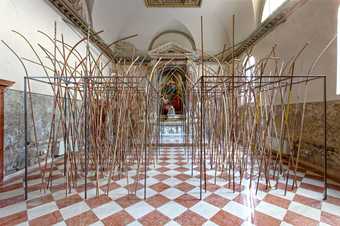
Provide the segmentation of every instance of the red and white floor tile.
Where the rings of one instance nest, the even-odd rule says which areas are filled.
[[[106,179],[100,180],[100,193],[97,197],[95,183],[88,183],[88,199],[84,199],[84,185],[81,185],[66,196],[64,178],[61,173],[62,169],[54,168],[54,178],[51,191],[40,191],[40,181],[38,172],[34,172],[29,175],[29,200],[25,202],[22,178],[18,178],[0,186],[0,225],[103,225],[156,226],[160,225],[173,226],[179,225],[190,226],[202,225],[209,226],[219,225],[224,226],[248,225],[271,226],[279,225],[283,226],[294,225],[298,226],[327,225],[340,225],[340,185],[332,184],[328,190],[328,199],[323,202],[323,185],[320,177],[310,173],[299,173],[299,179],[298,188],[284,195],[284,182],[280,183],[277,189],[266,190],[265,185],[260,184],[258,193],[254,194],[255,185],[249,190],[249,180],[244,179],[242,186],[236,185],[237,192],[233,192],[227,180],[220,178],[214,179],[215,170],[207,170],[207,191],[203,193],[203,200],[199,200],[200,195],[199,168],[194,168],[192,177],[191,163],[187,161],[183,148],[167,148],[161,150],[160,160],[156,166],[148,170],[147,181],[146,200],[144,200],[143,178],[139,178],[139,183],[134,183],[137,178],[133,176],[133,171],[129,172],[129,178],[123,178],[112,181],[108,197],[104,194],[107,188]],[[128,189],[133,190],[135,185],[138,189],[136,195],[128,193]]]

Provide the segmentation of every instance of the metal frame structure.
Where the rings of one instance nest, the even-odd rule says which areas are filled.
[[[308,75],[278,76],[266,76],[266,75],[254,77],[247,79],[243,76],[206,76],[202,75],[191,88],[198,94],[200,103],[199,115],[200,115],[199,137],[200,173],[200,196],[202,200],[203,182],[204,179],[204,188],[206,191],[206,175],[205,171],[206,163],[206,128],[205,111],[206,113],[205,104],[205,98],[210,94],[217,93],[221,95],[224,95],[232,93],[237,89],[239,89],[250,83],[257,84],[253,86],[260,91],[258,92],[265,92],[272,89],[276,89],[304,83],[306,84],[315,80],[323,80],[323,121],[324,144],[323,157],[324,162],[323,167],[324,195],[324,200],[327,200],[327,190],[328,186],[327,179],[328,179],[327,172],[327,98],[326,94],[327,92],[326,75]],[[235,191],[235,175],[233,172],[233,191]],[[230,88],[227,90],[216,90],[222,86]],[[288,172],[285,193],[286,193],[289,174],[289,169]]]
[[[64,108],[62,113],[64,114],[64,127],[66,127],[67,114],[68,110],[67,107],[68,99],[66,94],[66,90],[73,90],[77,89],[83,96],[82,104],[84,111],[84,136],[85,170],[85,200],[87,197],[87,187],[89,155],[91,151],[91,146],[89,143],[89,138],[91,134],[88,121],[89,119],[89,109],[88,111],[89,103],[89,84],[91,84],[93,89],[93,84],[105,84],[105,91],[111,92],[124,90],[124,88],[132,88],[134,92],[140,93],[144,93],[145,107],[144,121],[145,121],[143,150],[144,156],[144,199],[146,199],[146,186],[148,155],[148,147],[152,148],[154,140],[148,141],[147,134],[148,126],[154,126],[155,123],[149,123],[150,112],[147,112],[151,102],[157,105],[156,124],[158,134],[160,130],[160,124],[159,97],[158,90],[154,88],[150,81],[146,77],[136,76],[123,77],[119,76],[96,76],[84,77],[86,76],[79,77],[65,78],[57,76],[45,77],[24,77],[24,121],[25,129],[24,127],[25,137],[25,172],[24,176],[25,200],[28,199],[28,147],[29,143],[28,136],[28,92],[27,88],[29,85],[29,81],[33,81],[53,86],[57,83],[54,81],[58,81],[61,88],[65,90],[64,94]],[[67,162],[66,154],[68,142],[66,137],[70,135],[65,132],[63,135],[65,148],[64,159],[64,176],[68,174],[66,166]],[[156,142],[156,147],[159,147],[160,139],[157,135]],[[111,82],[105,81],[102,79],[111,80]],[[155,156],[158,158],[158,149]],[[50,166],[53,167],[53,162]],[[67,193],[67,186],[66,188],[66,195]],[[51,180],[51,186],[52,184],[52,178]]]

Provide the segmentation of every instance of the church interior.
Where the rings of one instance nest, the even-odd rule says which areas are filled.
[[[336,35],[340,32],[340,0],[60,0],[0,0],[0,225],[47,225],[178,226],[340,226],[340,81],[340,42]]]

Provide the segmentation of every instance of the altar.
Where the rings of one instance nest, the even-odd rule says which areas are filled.
[[[161,144],[183,144],[185,140],[185,123],[184,116],[182,115],[176,115],[172,117],[162,120],[161,119],[160,128],[160,132]]]

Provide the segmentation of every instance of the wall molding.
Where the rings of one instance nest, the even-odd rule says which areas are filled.
[[[112,59],[116,58],[114,53],[108,46],[100,36],[96,34],[96,33],[91,26],[84,19],[80,14],[79,16],[79,8],[75,8],[76,5],[79,0],[75,0],[75,3],[73,0],[60,0],[48,0],[58,11],[74,25],[81,30],[85,37],[89,34],[90,34],[90,38],[91,42],[99,48],[108,58]],[[74,2],[74,4],[70,3]]]
[[[292,0],[285,3],[275,12],[270,16],[262,23],[260,23],[257,29],[249,35],[249,37],[234,46],[234,54],[231,47],[221,52],[216,55],[222,62],[230,62],[234,58],[238,57],[248,50],[258,42],[269,34],[274,30],[280,25],[285,22],[289,16],[293,13],[300,7],[310,0]]]
[[[166,7],[183,8],[197,8],[201,6],[202,0],[144,0],[145,2],[145,6],[148,7]]]

